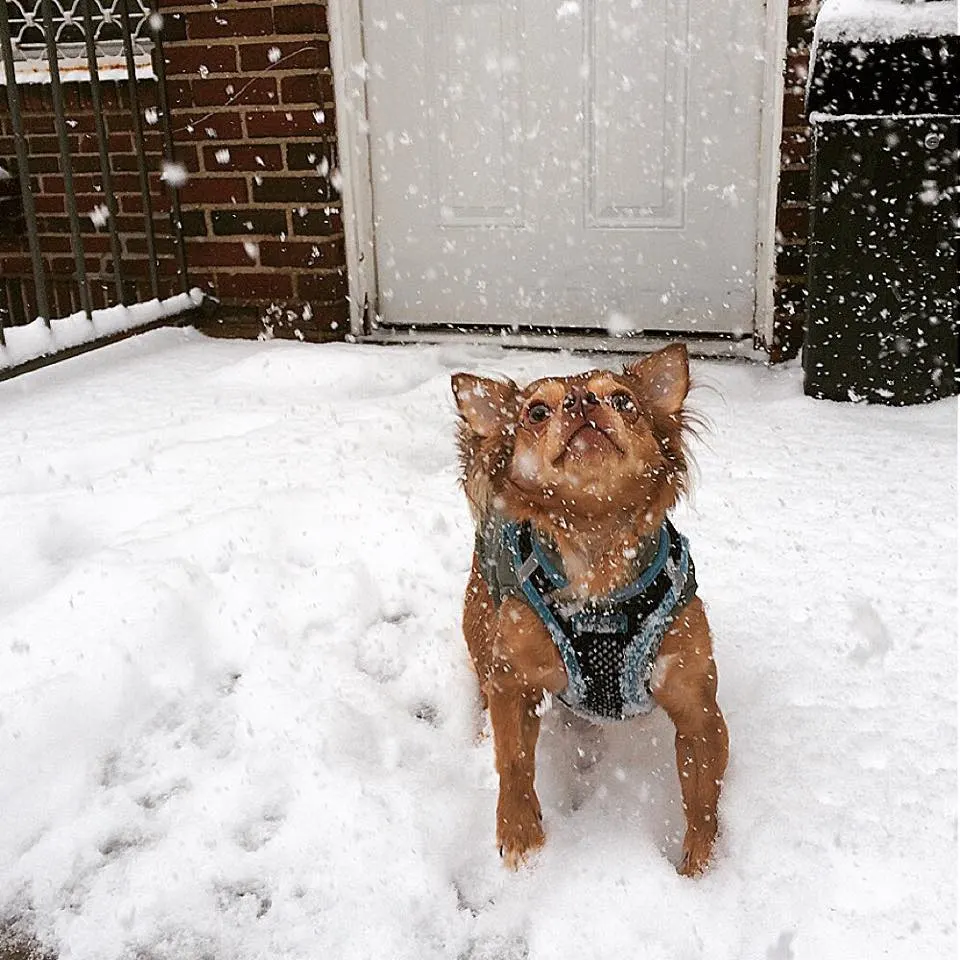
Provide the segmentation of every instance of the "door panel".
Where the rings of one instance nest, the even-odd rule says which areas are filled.
[[[628,323],[638,330],[749,331],[753,321],[763,10],[758,0],[723,0],[707,5],[678,0],[411,0],[366,0],[364,29],[381,323],[411,325],[435,323],[597,327]]]

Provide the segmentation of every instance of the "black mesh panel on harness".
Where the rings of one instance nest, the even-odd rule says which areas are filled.
[[[517,524],[500,519],[485,527],[477,542],[481,571],[497,607],[509,596],[522,597],[542,619],[564,661],[569,683],[559,698],[567,707],[591,719],[612,720],[647,712],[654,706],[649,687],[651,673],[663,636],[678,612],[694,597],[697,587],[693,562],[686,541],[668,519],[664,521],[655,558],[632,584],[605,597],[574,605],[557,598],[567,580],[536,543],[529,523]]]

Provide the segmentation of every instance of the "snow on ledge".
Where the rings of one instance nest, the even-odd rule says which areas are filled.
[[[883,42],[911,36],[948,36],[960,33],[957,0],[919,0],[915,2],[903,2],[899,0],[826,0],[817,17],[814,41],[852,40]]]
[[[49,64],[47,59],[34,59],[14,60],[15,79],[17,84],[47,84],[51,82]],[[61,82],[86,82],[90,80],[89,64],[85,56],[75,58],[62,58],[57,61]],[[129,75],[124,57],[97,57],[98,76],[101,81],[113,81],[126,80]],[[157,80],[150,54],[141,54],[134,57],[135,77],[139,80]],[[6,85],[6,75],[4,70],[0,69],[0,86]]]
[[[8,368],[67,349],[89,343],[101,338],[136,329],[161,319],[178,315],[198,306],[203,301],[203,292],[198,288],[194,288],[188,293],[179,294],[161,301],[156,299],[127,306],[117,306],[93,311],[91,318],[82,312],[51,320],[48,328],[41,317],[23,326],[4,328],[6,345],[0,348],[0,369]]]

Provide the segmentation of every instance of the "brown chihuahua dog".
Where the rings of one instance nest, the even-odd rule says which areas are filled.
[[[483,707],[489,708],[500,786],[497,810],[497,841],[507,865],[516,869],[544,840],[540,804],[534,787],[536,746],[540,725],[539,707],[546,694],[555,695],[571,710],[593,721],[629,718],[661,705],[675,725],[677,762],[687,826],[679,873],[696,876],[707,865],[717,832],[717,804],[728,755],[727,728],[716,701],[717,677],[708,625],[687,544],[666,516],[686,488],[689,368],[686,347],[676,344],[614,372],[597,370],[571,377],[540,379],[526,387],[458,372],[451,380],[460,415],[459,440],[463,484],[476,524],[476,545],[465,601],[463,631],[479,680]]]

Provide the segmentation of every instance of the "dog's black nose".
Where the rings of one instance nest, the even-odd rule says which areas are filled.
[[[599,404],[599,399],[594,392],[587,390],[582,390],[574,385],[564,398],[563,403],[563,409],[567,411],[575,411],[584,412],[587,407]]]

